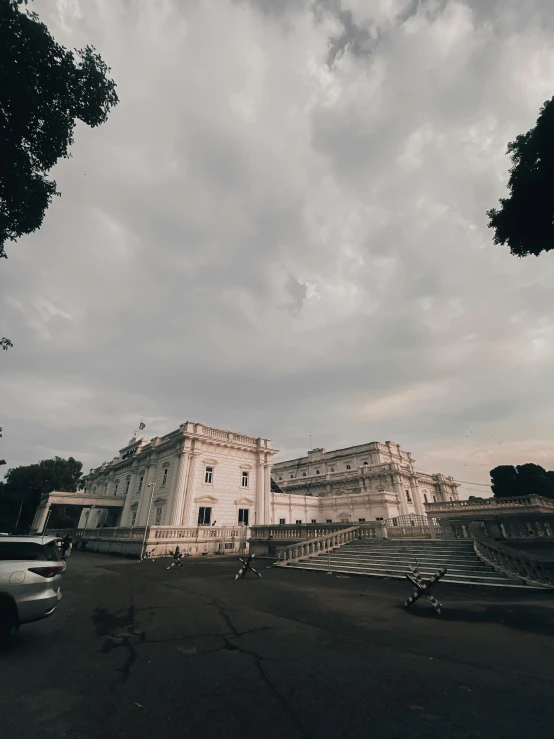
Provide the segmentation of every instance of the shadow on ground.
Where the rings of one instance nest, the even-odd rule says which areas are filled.
[[[554,635],[554,611],[550,608],[542,606],[534,606],[509,604],[484,606],[477,609],[449,608],[444,606],[440,617],[432,607],[416,606],[405,610],[409,615],[415,618],[428,619],[437,619],[455,622],[500,624],[524,632],[547,635]]]

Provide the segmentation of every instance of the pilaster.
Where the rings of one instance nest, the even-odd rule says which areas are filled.
[[[188,467],[188,473],[186,479],[186,483],[183,509],[181,519],[178,525],[185,526],[191,526],[196,524],[190,521],[194,494],[194,485],[199,455],[203,452],[194,450],[190,456],[190,461]]]
[[[178,454],[178,465],[170,498],[168,502],[169,506],[169,514],[167,520],[168,525],[172,525],[176,526],[181,525],[184,503],[186,476],[190,459],[190,451],[184,448]]]

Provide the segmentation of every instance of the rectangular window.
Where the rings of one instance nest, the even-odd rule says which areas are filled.
[[[408,502],[412,502],[411,495],[410,497],[410,492],[409,490],[405,490],[406,496]]]
[[[364,518],[359,518],[358,521],[360,522],[364,522],[367,520]]]
[[[137,512],[133,511],[131,517],[131,526],[132,528],[135,524],[136,520],[136,513]]]
[[[376,517],[376,521],[382,521],[384,520],[383,517]]]
[[[433,502],[437,503],[436,502],[436,497],[437,496],[433,495]]]
[[[249,481],[249,475],[248,471],[242,471],[242,487],[248,487]]]
[[[155,521],[155,525],[159,525],[161,522],[162,513],[162,509],[163,508],[159,507],[157,509],[156,507]]]
[[[213,467],[209,466],[208,468],[208,465],[205,469],[205,483],[213,483]]]
[[[316,519],[312,519],[311,522],[312,524],[316,524],[317,522],[317,520]]]
[[[119,483],[120,482],[116,482],[113,495],[116,496],[118,491]]]
[[[284,518],[280,518],[279,521],[279,525],[285,525],[286,523],[286,519]]]
[[[198,515],[198,525],[210,525],[212,508],[210,507],[200,507]]]
[[[127,477],[126,482],[125,494],[127,494],[129,489],[130,483],[130,477]]]
[[[142,487],[144,478],[144,474],[139,477],[138,493],[139,492],[140,494]]]
[[[326,523],[332,523],[332,519],[326,519]]]
[[[167,479],[168,470],[167,468],[163,470],[163,473],[162,486],[166,485]]]
[[[302,520],[298,519],[300,520],[296,520],[296,524],[302,524]]]
[[[428,503],[427,493],[423,493],[424,502],[427,503]]]
[[[238,521],[239,525],[242,524],[248,526],[249,522],[249,509],[239,509],[238,514]]]

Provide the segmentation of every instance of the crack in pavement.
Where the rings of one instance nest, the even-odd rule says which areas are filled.
[[[131,581],[129,585],[129,606],[126,610],[122,609],[111,613],[105,609],[97,608],[92,617],[97,636],[105,638],[99,652],[106,654],[116,649],[122,648],[128,652],[125,662],[116,672],[120,673],[121,677],[112,681],[109,686],[109,691],[113,692],[116,686],[126,683],[130,675],[133,666],[138,658],[138,654],[135,647],[136,644],[145,642],[146,634],[135,627],[135,610]]]
[[[252,657],[256,668],[263,682],[281,705],[285,711],[293,721],[297,728],[301,736],[305,739],[313,739],[311,734],[304,727],[300,717],[294,709],[289,704],[287,700],[279,691],[267,674],[262,664],[262,660],[267,661],[291,661],[284,659],[265,658],[250,650],[247,650],[231,643],[227,637],[223,637],[226,644],[224,648],[236,650]],[[212,597],[210,600],[216,607],[219,613],[233,633],[234,638],[239,637],[239,633],[232,622],[230,617],[222,604]]]

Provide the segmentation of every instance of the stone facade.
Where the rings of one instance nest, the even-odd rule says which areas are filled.
[[[79,527],[94,528],[102,524],[129,527],[149,525],[186,526],[208,525],[229,526],[269,523],[271,487],[270,469],[272,457],[276,452],[268,439],[256,438],[205,426],[199,423],[187,422],[169,434],[149,440],[135,436],[112,461],[92,470],[84,479],[85,493],[100,497],[124,496],[124,503],[116,521],[108,521],[109,513],[100,507],[82,513]]]
[[[169,434],[149,440],[135,436],[112,461],[92,470],[84,479],[84,493],[94,499],[94,507],[83,511],[78,528],[94,529],[100,526],[127,528],[150,526],[169,526],[178,527],[250,525],[376,521],[407,515],[425,516],[425,503],[458,501],[457,486],[452,477],[439,474],[427,474],[415,469],[413,457],[393,442],[366,444],[328,452],[323,449],[312,450],[306,457],[272,464],[272,458],[277,452],[268,440],[208,427],[198,423],[187,422]],[[119,510],[102,505],[102,500],[122,500]],[[271,474],[275,483],[272,491]]]
[[[452,477],[438,473],[428,474],[415,469],[415,461],[410,453],[403,451],[396,442],[388,441],[383,444],[376,442],[329,451],[320,448],[308,452],[307,456],[274,464],[272,472],[274,480],[284,493],[290,494],[295,498],[300,495],[314,498],[313,503],[305,504],[305,510],[310,512],[311,517],[308,523],[315,519],[320,523],[331,520],[377,520],[406,515],[425,515],[425,503],[458,501],[457,485]],[[292,520],[294,504],[275,498],[275,523],[284,518],[287,523],[294,523],[302,517]]]

